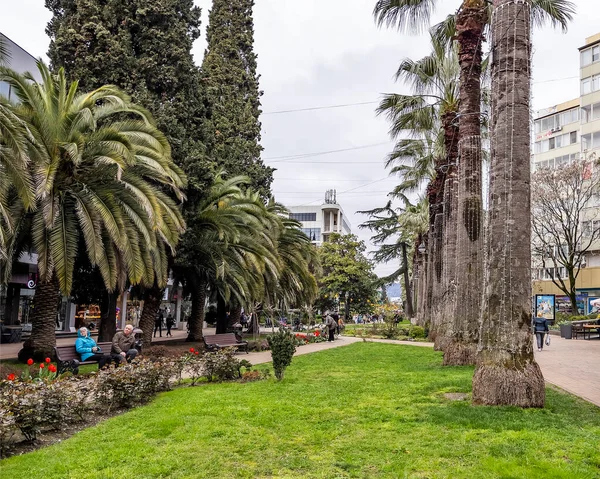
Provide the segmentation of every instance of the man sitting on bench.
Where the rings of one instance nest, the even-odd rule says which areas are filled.
[[[133,331],[134,327],[130,324],[127,324],[122,332],[117,332],[112,339],[111,356],[116,365],[125,360],[128,362],[135,358],[138,352],[134,347],[136,340]]]
[[[75,343],[76,352],[80,355],[82,362],[87,361],[97,361],[99,369],[102,369],[108,361],[110,364],[110,356],[104,354],[97,345],[94,339],[92,339],[90,333],[86,327],[81,327],[78,331],[78,337]]]

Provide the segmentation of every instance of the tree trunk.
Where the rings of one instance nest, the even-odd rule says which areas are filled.
[[[53,274],[52,278],[45,282],[39,281],[36,287],[31,318],[32,329],[30,337],[24,342],[23,347],[18,354],[19,361],[25,362],[31,358],[37,361],[42,361],[47,357],[53,357],[56,344],[55,327],[60,298],[59,283],[57,277]]]
[[[106,290],[101,303],[101,317],[98,335],[98,342],[106,342],[111,341],[116,332],[116,310],[118,295],[117,291],[110,293]]]
[[[456,20],[459,52],[460,77],[459,132],[459,186],[458,197],[457,260],[456,277],[458,281],[458,296],[465,299],[457,302],[448,340],[444,347],[444,365],[467,365],[475,363],[481,313],[481,303],[483,291],[483,263],[484,251],[482,185],[481,99],[482,45],[484,41],[484,30],[487,19],[485,0],[476,0],[463,3]]]
[[[143,347],[146,348],[150,346],[152,341],[155,320],[158,314],[163,294],[163,290],[155,285],[154,287],[145,289],[143,300],[144,302],[139,325],[143,332]]]
[[[534,359],[530,329],[531,319],[531,252],[530,199],[530,72],[531,6],[529,0],[495,0],[492,21],[492,103],[490,193],[488,224],[489,232],[484,304],[476,367],[473,379],[473,403],[488,405],[509,405],[523,407],[544,407],[545,387],[540,368]]]
[[[406,310],[405,312],[408,318],[412,318],[414,316],[413,305],[413,297],[411,289],[410,280],[409,270],[408,265],[407,244],[403,242],[401,246],[402,246],[402,250],[404,270],[404,285],[406,296]]]
[[[216,330],[216,334],[222,334],[227,332],[228,321],[226,308],[227,306],[224,299],[218,291],[217,294],[217,313]]]
[[[242,306],[235,300],[230,303],[230,314],[227,322],[227,326],[228,330],[232,329],[234,324],[239,323],[241,320]]]
[[[191,293],[192,307],[191,312],[191,316],[189,319],[189,333],[186,341],[202,341],[203,337],[203,325],[205,318],[205,310],[207,294],[207,283],[204,281],[199,281],[197,285],[195,285]]]

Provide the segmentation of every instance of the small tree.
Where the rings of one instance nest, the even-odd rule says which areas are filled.
[[[595,167],[595,156],[554,169],[545,168],[536,171],[532,179],[532,250],[535,268],[541,267],[549,276],[554,284],[570,298],[572,311],[577,312],[575,284],[586,253],[591,249],[600,237],[600,210],[593,204],[600,189],[600,173]]]
[[[292,358],[296,350],[296,343],[294,335],[288,330],[280,328],[278,332],[270,335],[267,339],[270,347],[275,375],[278,381],[283,380],[285,369],[291,364]]]

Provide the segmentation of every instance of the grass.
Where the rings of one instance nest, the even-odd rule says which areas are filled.
[[[0,462],[1,477],[12,478],[76,479],[215,478],[516,478],[597,478],[600,474],[600,409],[555,389],[547,389],[547,406],[541,410],[526,410],[510,407],[475,407],[464,401],[448,401],[445,392],[471,392],[472,367],[441,367],[441,354],[428,348],[371,343],[357,344],[294,358],[282,383],[271,380],[246,384],[230,383],[180,389],[161,395],[149,405],[131,411],[86,430],[59,444]]]

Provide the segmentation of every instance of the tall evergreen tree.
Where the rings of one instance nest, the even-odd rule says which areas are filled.
[[[252,188],[260,193],[263,198],[270,196],[270,187],[273,177],[273,169],[265,166],[260,158],[262,149],[260,145],[261,125],[259,120],[261,92],[259,88],[259,76],[256,71],[257,67],[257,55],[253,52],[254,32],[252,12],[255,0],[214,0],[210,13],[207,31],[207,40],[208,44],[201,69],[203,92],[203,105],[205,109],[205,120],[203,124],[203,140],[205,144],[207,158],[214,162],[230,176],[244,174],[250,178]]]

